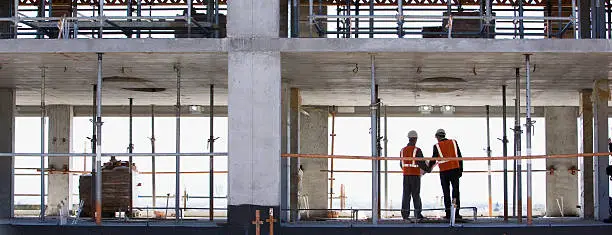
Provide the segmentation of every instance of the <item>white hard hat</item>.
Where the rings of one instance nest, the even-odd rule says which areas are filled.
[[[418,138],[418,135],[416,131],[412,130],[408,132],[407,137],[410,138]]]
[[[446,134],[445,130],[443,129],[438,129],[436,132],[437,137],[438,135],[441,136],[445,136]]]

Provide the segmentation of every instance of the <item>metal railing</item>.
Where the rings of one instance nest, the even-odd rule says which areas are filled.
[[[225,25],[220,16],[220,10],[227,10],[227,6],[221,9],[218,0],[212,1],[208,4],[197,8],[193,6],[193,1],[185,1],[185,3],[158,7],[146,9],[142,8],[143,3],[139,0],[136,7],[131,6],[132,1],[125,7],[113,5],[105,8],[105,1],[97,1],[100,3],[87,6],[71,6],[70,10],[63,11],[59,13],[51,5],[47,6],[42,5],[36,8],[19,6],[19,1],[15,1],[12,17],[0,17],[0,23],[12,23],[10,35],[14,38],[21,36],[35,36],[39,38],[77,38],[81,36],[91,35],[92,38],[102,38],[106,35],[122,34],[128,37],[135,37],[139,38],[144,34],[152,35],[157,34],[174,35],[174,37],[184,37],[188,38],[195,37],[224,37],[223,32]],[[119,11],[125,11],[125,16],[114,16]],[[172,16],[167,14],[178,13],[182,10],[184,14]],[[207,12],[205,14],[197,14],[195,9]],[[148,12],[149,16],[143,15],[143,11]],[[157,14],[166,14],[164,15],[153,15],[154,10]],[[105,11],[110,11],[111,15],[105,14]],[[31,16],[34,10],[37,16]],[[64,12],[64,16],[56,16]]]
[[[209,157],[228,156],[226,152],[205,152],[201,153],[100,153],[98,157],[144,157],[171,156]],[[43,164],[46,157],[96,157],[96,153],[0,153],[0,157],[40,157]],[[45,193],[29,194],[14,194],[13,197],[26,197],[39,196],[41,201],[40,208],[48,209],[44,204],[46,195],[45,186],[45,178],[54,173],[47,169],[43,166],[40,168],[17,168],[15,169],[32,170],[38,170],[41,172],[37,174],[25,174],[29,175],[41,176],[41,189],[40,191]],[[214,216],[214,211],[218,208],[210,207],[203,208],[197,207],[179,207],[173,206],[171,207],[165,207],[162,209],[172,209],[177,211],[175,213],[177,221],[182,219],[182,211],[186,209],[204,209],[209,210],[209,217],[211,221]],[[213,192],[211,191],[208,196],[192,196],[188,198],[208,199],[212,202],[211,197],[214,199],[227,199],[227,196],[215,196]],[[158,198],[175,198],[178,202],[181,197],[185,197],[184,195],[177,198],[176,195],[164,196],[155,196]],[[174,173],[178,179],[182,173],[179,168],[175,168],[176,170]],[[44,219],[46,215],[46,211],[40,211],[40,218]],[[101,187],[93,191],[97,195],[101,195]],[[176,183],[175,188],[178,193],[179,191],[180,185]],[[213,173],[227,173],[227,171],[213,171]],[[62,170],[57,170],[56,173],[60,174],[64,174]],[[206,174],[206,172],[188,172],[191,173]],[[141,209],[144,207],[132,207],[132,209]],[[212,174],[208,171],[209,178],[212,178]],[[20,173],[12,173],[15,175],[20,175]],[[88,171],[80,171],[79,172],[85,173]],[[156,207],[146,207],[150,209]],[[226,210],[226,208],[221,208],[222,210]],[[149,174],[153,174],[152,172],[148,172]],[[99,204],[103,205],[103,201]]]
[[[535,35],[551,37],[550,30],[542,27],[542,34],[525,33],[524,24],[530,21],[534,22],[551,24],[551,21],[559,22],[567,22],[564,27],[559,28],[557,34],[561,37],[567,30],[572,29],[576,40],[580,37],[580,29],[577,25],[577,10],[576,0],[571,0],[571,11],[569,16],[561,16],[561,11],[558,16],[524,16],[523,12],[529,11],[522,7],[522,1],[517,1],[520,5],[514,11],[519,13],[512,16],[497,16],[491,9],[494,5],[487,1],[486,11],[478,11],[479,16],[453,15],[464,10],[461,6],[452,5],[452,1],[448,1],[447,9],[431,9],[411,7],[411,12],[438,11],[445,14],[437,15],[415,14],[404,14],[406,8],[401,1],[397,1],[397,8],[376,8],[371,5],[365,5],[365,9],[359,9],[358,5],[353,6],[357,9],[352,9],[353,5],[347,4],[338,4],[337,14],[322,14],[319,6],[319,14],[315,13],[315,5],[314,0],[309,0],[308,11],[308,26],[311,33],[316,29],[320,35],[331,34],[344,35],[344,37],[358,36],[365,33],[371,38],[378,34],[396,34],[401,38],[408,34],[415,34],[424,36],[435,34],[444,34],[448,38],[453,38],[453,34],[459,37],[467,35],[481,35],[486,27],[493,25],[497,22],[511,22],[515,24],[515,33],[486,33],[491,36],[502,35],[512,35],[522,38],[527,35]],[[405,32],[408,30],[423,29],[424,26],[412,27],[405,27],[403,23],[417,23],[424,24],[435,22],[445,23],[447,21],[444,32]],[[453,22],[461,20],[480,20],[480,32],[465,32],[453,29]],[[375,27],[373,23],[396,23],[397,27]],[[336,31],[327,31],[326,24],[331,22],[336,19]],[[374,14],[383,11],[395,11],[396,15],[386,14]],[[367,22],[370,26],[359,27],[359,19]],[[292,30],[299,31],[298,26],[294,26]],[[370,14],[356,14],[361,11]],[[560,8],[566,6],[551,6]],[[293,25],[298,23],[294,20]],[[355,14],[350,13],[355,10]],[[544,10],[540,11],[545,14]]]

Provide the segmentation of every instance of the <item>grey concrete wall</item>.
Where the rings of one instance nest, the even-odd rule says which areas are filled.
[[[575,157],[565,159],[546,159],[546,169],[555,168],[554,174],[546,174],[546,216],[558,217],[562,215],[567,216],[578,216],[579,212],[577,208],[579,204],[578,179],[578,174],[572,175],[567,169],[578,168],[578,161]],[[578,109],[575,107],[547,107],[545,110],[546,142],[546,155],[575,153],[578,149],[577,142],[578,142],[577,119]],[[560,204],[563,197],[563,214],[559,208],[557,201],[558,199]]]
[[[72,150],[72,128],[73,110],[72,106],[66,105],[52,105],[47,107],[47,114],[49,118],[49,126],[48,153],[70,153]],[[47,215],[59,215],[59,209],[58,205],[63,201],[68,206],[72,205],[71,193],[73,181],[69,174],[57,173],[55,174],[50,174],[48,180],[48,198],[47,203],[49,207],[47,211]],[[48,158],[48,162],[49,168],[59,170],[69,169],[72,161],[72,157],[54,157]]]
[[[309,154],[328,154],[328,110],[314,109],[305,109],[307,115],[302,112],[300,123],[300,153]],[[326,171],[328,168],[328,159],[324,158],[316,159],[312,157],[307,159],[301,159],[301,164],[303,168],[303,194],[308,196],[309,208],[316,209],[324,209],[328,208],[328,174]],[[313,211],[309,213],[309,217],[326,217],[326,211]]]
[[[583,158],[578,158],[580,173],[580,196],[582,217],[586,219],[594,219],[593,172],[593,157],[585,157]],[[580,143],[581,153],[593,153],[593,107],[591,98],[592,94],[592,89],[585,89],[580,92],[580,105],[579,109],[580,119],[580,127],[581,139],[579,139]]]
[[[607,79],[605,80],[598,80],[594,82],[592,101],[593,101],[594,121],[594,152],[609,152],[607,139],[609,138],[608,127],[608,114],[607,105],[610,95],[609,83]],[[593,163],[594,172],[593,176],[594,186],[594,204],[595,220],[602,220],[609,217],[609,186],[610,182],[605,170],[609,163],[609,157],[598,157],[594,159]]]
[[[5,153],[10,153],[14,151],[15,123],[15,117],[14,117],[16,101],[15,96],[16,93],[14,89],[0,88],[0,134],[0,152]],[[4,219],[11,218],[13,214],[13,201],[14,179],[13,177],[14,157],[0,157],[0,219]]]

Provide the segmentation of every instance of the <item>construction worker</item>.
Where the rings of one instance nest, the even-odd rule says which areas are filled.
[[[459,214],[460,203],[459,180],[462,175],[463,169],[463,161],[455,161],[439,160],[440,178],[444,199],[446,217],[444,218],[449,219],[451,214],[451,206],[452,200],[455,200],[455,218],[459,219],[463,218]],[[442,129],[438,129],[434,135],[439,142],[433,146],[433,158],[451,159],[460,158],[462,157],[459,147],[456,140],[446,138],[446,132]],[[432,169],[435,165],[437,161],[430,161],[429,168]],[[450,192],[450,187],[452,184],[452,199]]]
[[[421,213],[422,209],[422,205],[420,195],[421,175],[425,172],[429,171],[427,164],[423,161],[403,160],[399,162],[403,172],[403,186],[402,209],[401,213],[404,220],[409,220],[410,210],[410,200],[412,196],[415,212],[415,216],[418,220],[424,218]],[[420,148],[416,147],[418,136],[417,131],[411,130],[407,136],[409,141],[407,145],[401,150],[400,155],[401,157],[410,158],[423,158],[423,154]]]

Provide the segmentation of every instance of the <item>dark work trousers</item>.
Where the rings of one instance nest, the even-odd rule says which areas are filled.
[[[421,217],[422,204],[421,201],[420,194],[421,176],[416,176],[404,175],[403,184],[402,210],[401,214],[403,219],[407,219],[410,215],[410,201],[412,197],[415,208],[415,217]]]
[[[456,207],[460,209],[460,201],[459,180],[462,173],[460,169],[453,169],[439,173],[443,193],[444,197],[444,201],[446,216],[450,218],[452,199],[456,199]],[[452,196],[451,198],[450,188],[452,184]],[[459,209],[456,210],[456,215],[459,215]]]

